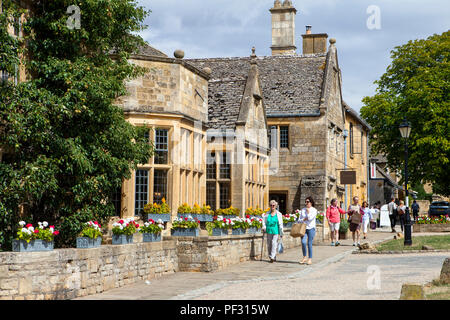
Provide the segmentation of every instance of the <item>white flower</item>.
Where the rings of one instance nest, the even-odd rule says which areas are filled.
[[[164,225],[162,224],[158,224],[158,225],[160,228],[164,228]]]
[[[54,232],[54,228],[49,228],[49,231],[53,233]]]
[[[148,227],[150,224],[151,223],[145,222],[144,225],[146,227]]]
[[[189,220],[193,220],[193,218],[190,214],[188,217]]]
[[[163,224],[163,223],[162,219],[158,219],[157,222],[159,224]]]
[[[20,220],[19,225],[23,227],[26,223],[25,221],[21,221]]]
[[[23,228],[20,230],[24,233],[28,233],[28,229],[27,228]]]
[[[124,227],[121,225],[119,226],[120,230],[123,230]]]
[[[30,226],[32,227],[30,227],[27,229],[31,232],[34,232],[34,227]]]
[[[44,221],[43,224],[44,227],[47,227],[48,226],[48,222]]]

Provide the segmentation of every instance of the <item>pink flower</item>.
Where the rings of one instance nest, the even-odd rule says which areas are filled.
[[[57,230],[56,230],[52,233],[55,235],[59,235],[59,231]]]
[[[27,223],[26,228],[32,227],[32,224],[28,224]]]
[[[124,223],[124,220],[120,220],[119,223],[122,224]]]
[[[39,232],[38,228],[37,230],[36,228],[34,231],[35,234],[38,234]]]

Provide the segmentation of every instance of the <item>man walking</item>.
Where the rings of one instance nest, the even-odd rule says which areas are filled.
[[[417,221],[419,210],[420,209],[419,204],[415,201],[417,200],[414,200],[412,206],[411,206],[413,213],[413,217],[414,221]]]
[[[392,197],[390,202],[388,205],[389,217],[390,219],[392,232],[396,232],[395,229],[396,219],[397,217],[396,212],[397,206],[395,202],[395,198],[393,197]]]

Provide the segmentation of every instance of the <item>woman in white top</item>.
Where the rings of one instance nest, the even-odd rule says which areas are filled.
[[[367,201],[363,201],[362,208],[361,208],[364,213],[363,217],[363,238],[365,239],[367,238],[368,226],[370,222],[373,218],[372,211],[373,210],[369,209]]]
[[[305,201],[306,207],[301,210],[297,222],[304,223],[306,224],[306,231],[305,235],[302,239],[302,248],[303,258],[300,262],[300,264],[305,264],[312,265],[312,258],[313,254],[312,249],[312,245],[316,230],[316,217],[318,212],[314,207],[314,201],[311,197],[307,197]],[[308,260],[307,257],[307,246],[308,248]]]

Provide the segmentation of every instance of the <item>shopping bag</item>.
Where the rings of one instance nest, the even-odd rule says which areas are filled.
[[[294,223],[292,227],[290,233],[291,236],[295,238],[299,237],[303,237],[305,235],[306,231],[306,224],[302,223]]]
[[[351,218],[351,222],[355,224],[360,224],[362,215],[358,212],[356,212],[352,214]]]
[[[280,241],[278,243],[278,250],[277,250],[280,254],[284,252],[284,248],[282,240],[280,238]]]

